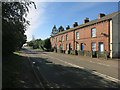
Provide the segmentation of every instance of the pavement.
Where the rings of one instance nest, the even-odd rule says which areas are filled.
[[[25,57],[27,56],[32,64],[33,67],[37,75],[37,77],[42,81],[40,81],[46,89],[47,88],[118,88],[118,80],[119,82],[118,75],[118,71],[119,69],[118,64],[119,60],[107,60],[92,58],[88,57],[71,55],[55,53],[53,52],[49,52],[39,51],[28,48],[24,48],[24,49],[21,53],[22,56]]]

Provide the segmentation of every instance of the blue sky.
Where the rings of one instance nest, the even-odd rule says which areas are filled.
[[[118,11],[118,3],[116,2],[36,2],[37,9],[34,9],[32,6],[30,13],[28,15],[28,19],[30,20],[31,24],[26,32],[27,38],[28,41],[32,40],[32,35],[34,35],[35,39],[40,39],[38,38],[45,39],[49,37],[50,37],[51,32],[54,25],[56,25],[57,28],[62,25],[65,28],[69,24],[71,29],[74,22],[78,22],[79,26],[81,24],[83,24],[83,20],[87,17],[88,17],[90,21],[98,18],[98,13],[105,13],[106,15],[112,13],[116,11]]]

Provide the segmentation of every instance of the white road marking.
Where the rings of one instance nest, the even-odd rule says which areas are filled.
[[[110,80],[116,82],[120,82],[120,80],[107,75],[94,71],[92,71],[92,74],[94,74],[104,78],[108,80]],[[83,67],[70,63],[67,62],[63,60],[50,56],[43,54],[41,55],[47,56],[51,58],[56,59],[71,66],[79,68],[84,70],[85,71],[90,72],[91,70],[86,69]]]

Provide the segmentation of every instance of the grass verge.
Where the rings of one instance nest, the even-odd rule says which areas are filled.
[[[2,63],[2,88],[16,88],[17,86],[17,78],[20,73],[21,61],[21,57],[19,53],[18,52],[14,52],[14,53],[7,56],[3,56]]]

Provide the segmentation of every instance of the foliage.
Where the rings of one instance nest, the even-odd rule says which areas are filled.
[[[3,89],[10,88],[15,88],[19,86],[18,81],[18,76],[20,75],[20,71],[22,63],[21,61],[21,57],[22,56],[18,55],[18,53],[13,53],[15,54],[11,54],[6,57],[3,57],[2,66],[2,87]]]
[[[56,25],[55,24],[52,30],[51,36],[53,36],[59,32],[57,28],[56,29]]]
[[[2,44],[3,48],[3,54],[11,53],[17,50],[19,50],[26,41],[27,38],[25,34],[24,34],[28,25],[30,25],[30,22],[25,18],[27,15],[28,14],[30,5],[33,4],[35,5],[34,2],[25,2],[24,0],[21,2],[2,2],[2,37],[3,41],[2,39],[3,43],[2,42],[3,46]]]
[[[31,47],[33,46],[33,42],[31,41],[26,43],[28,44],[27,45]]]
[[[37,40],[27,42],[27,46],[29,46],[33,48],[34,49],[38,49],[45,50],[45,48],[48,52],[51,48],[51,45],[50,38],[48,38],[44,40],[39,39],[35,39]]]
[[[51,48],[51,45],[50,38],[48,38],[44,40],[44,47],[48,50],[52,49]]]

